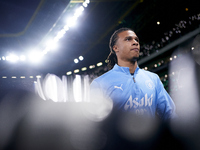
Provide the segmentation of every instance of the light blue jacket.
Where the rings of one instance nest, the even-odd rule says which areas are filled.
[[[90,86],[92,94],[99,96],[100,93],[104,98],[108,98],[112,100],[114,104],[114,107],[127,111],[133,111],[140,115],[145,115],[150,116],[154,118],[156,114],[162,119],[165,120],[176,116],[175,111],[175,105],[173,101],[169,95],[164,88],[162,83],[159,78],[157,74],[141,69],[138,66],[136,69],[134,75],[131,75],[128,67],[121,67],[116,64],[113,69],[93,80]],[[93,99],[94,101],[94,96]]]

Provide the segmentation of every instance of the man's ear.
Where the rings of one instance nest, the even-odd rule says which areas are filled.
[[[113,49],[115,52],[115,53],[119,51],[117,46],[115,45],[114,44]]]

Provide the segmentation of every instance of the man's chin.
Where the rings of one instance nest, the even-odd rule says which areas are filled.
[[[140,58],[138,57],[133,57],[132,60],[133,64],[134,63]]]

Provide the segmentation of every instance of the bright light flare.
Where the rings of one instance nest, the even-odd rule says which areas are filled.
[[[194,58],[194,59],[199,66],[200,64],[200,34],[198,34],[194,39],[192,43],[192,54]],[[200,15],[199,16],[200,18]]]
[[[82,71],[86,71],[87,69],[87,67],[84,67],[80,70]]]
[[[176,112],[178,115],[179,125],[183,126],[186,125],[191,125],[191,123],[199,117],[200,112],[198,92],[198,85],[197,78],[195,72],[195,65],[192,59],[194,59],[192,57],[185,55],[184,55],[176,62],[172,64],[174,65],[170,65],[170,72],[172,72],[176,71],[178,73],[174,73],[174,76],[170,78],[170,89],[172,89],[176,86],[178,89],[177,91],[173,93],[173,97],[172,98],[174,101],[176,105]],[[174,79],[178,79],[176,80],[174,82]]]
[[[88,5],[85,1],[83,4],[84,7],[87,7]]]
[[[170,79],[170,90],[172,90],[176,85],[177,89],[177,90],[172,93],[172,98],[176,106],[176,112],[178,116],[176,119],[171,120],[171,124],[170,125],[172,133],[175,137],[186,137],[183,139],[187,139],[187,141],[191,141],[193,142],[189,145],[198,145],[199,147],[199,124],[200,122],[199,117],[200,112],[199,91],[199,82],[197,82],[199,77],[198,77],[196,73],[197,69],[195,65],[194,58],[189,55],[185,54],[186,55],[183,55],[172,64],[170,66],[170,72],[174,71],[178,72],[172,77],[168,79]],[[178,80],[173,80],[176,79]]]
[[[91,69],[95,68],[95,65],[90,65],[89,68]]]
[[[72,73],[73,72],[69,71],[65,74],[67,75],[71,75]]]
[[[78,63],[80,61],[77,59],[78,58],[74,59],[74,63]]]
[[[85,0],[85,1],[88,5],[90,2],[90,0]]]
[[[151,141],[152,139],[156,139],[159,132],[159,121],[146,116],[140,116],[130,112],[123,112],[119,115],[119,119],[116,126],[117,126],[118,130],[120,135],[129,141],[139,142],[142,141]]]
[[[81,61],[85,58],[83,56],[79,56],[79,60]]]
[[[78,17],[77,18],[81,15],[84,10],[84,8],[82,6],[78,8],[75,12],[74,17]]]
[[[46,75],[46,76],[44,80],[44,91],[45,97],[49,100],[51,100],[55,102],[62,102],[64,98],[63,94],[64,92],[63,82],[62,82],[60,78],[55,75],[51,74],[50,74]]]
[[[103,64],[104,63],[100,62],[98,63],[97,64],[98,68],[99,67],[103,65]]]
[[[20,61],[25,61],[26,60],[26,56],[25,55],[21,55],[19,58]]]
[[[76,102],[81,102],[82,100],[82,91],[81,86],[82,88],[81,83],[81,76],[80,75],[76,75],[74,81],[73,82],[73,86],[74,98]]]
[[[74,73],[78,73],[79,71],[79,69],[74,70]]]
[[[5,59],[5,60],[9,61],[10,60],[10,56],[6,56]]]
[[[55,38],[56,42],[57,41],[63,37],[66,32],[63,28],[62,30],[60,30]]]
[[[69,29],[69,26],[67,25],[65,25],[63,29],[66,31],[70,30]]]
[[[95,121],[96,122],[102,121],[103,120],[108,117],[108,115],[112,112],[113,108],[113,101],[110,99],[105,98],[97,89],[91,88],[89,92],[90,92],[90,100],[88,100],[92,103],[92,107],[88,107],[85,115],[91,120]]]
[[[19,58],[17,55],[11,54],[5,58],[7,59],[5,60],[12,62],[16,62],[20,59]]]
[[[37,79],[41,78],[41,75],[37,75],[36,78],[39,78]]]
[[[86,102],[89,102],[90,100],[89,96],[90,98],[90,89],[89,91],[90,87],[90,80],[89,75],[85,75],[83,79],[84,85],[83,83],[83,87],[84,93],[83,91],[84,96],[83,100]],[[85,68],[87,69],[86,66]]]
[[[46,48],[47,46],[49,50],[56,50],[58,48],[58,44],[56,39],[52,40],[47,41],[46,46]]]
[[[29,60],[34,63],[37,63],[41,61],[43,57],[43,53],[39,51],[33,51],[29,53]]]
[[[70,27],[72,27],[76,25],[77,17],[70,17],[72,18],[68,18],[67,22],[67,26]]]

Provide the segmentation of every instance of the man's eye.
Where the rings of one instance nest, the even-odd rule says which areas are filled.
[[[139,42],[139,40],[140,39],[136,38],[135,41]]]

